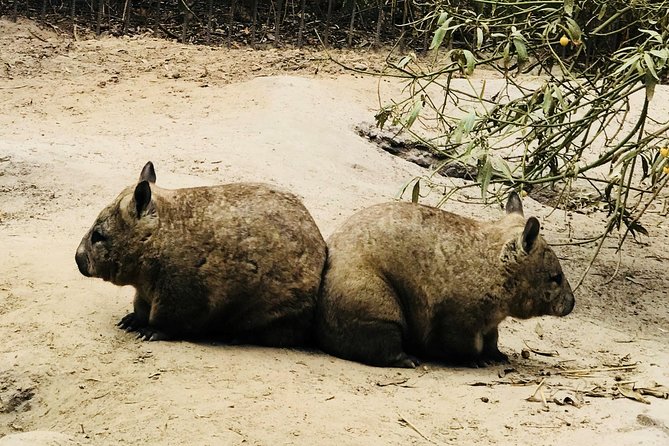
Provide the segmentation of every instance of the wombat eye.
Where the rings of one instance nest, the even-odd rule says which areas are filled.
[[[562,283],[563,277],[562,273],[558,273],[550,276],[551,281],[556,283],[557,285],[561,285]]]
[[[91,235],[91,243],[94,244],[99,243],[97,242],[102,242],[106,240],[106,237],[101,234],[98,230],[94,230]]]

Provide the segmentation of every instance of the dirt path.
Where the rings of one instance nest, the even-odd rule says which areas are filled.
[[[377,105],[375,79],[352,76],[327,60],[323,54],[296,50],[278,51],[214,50],[143,38],[72,41],[24,21],[14,24],[0,20],[0,225],[0,438],[0,444],[260,444],[586,444],[669,444],[669,401],[645,395],[650,405],[622,397],[616,389],[633,380],[640,388],[669,383],[669,317],[666,273],[669,223],[657,213],[650,215],[649,237],[626,246],[617,276],[608,284],[619,258],[608,245],[577,295],[576,311],[562,319],[507,320],[501,327],[501,349],[512,356],[511,366],[480,369],[449,368],[430,363],[415,370],[377,369],[333,358],[319,352],[177,342],[144,343],[115,328],[115,322],[129,310],[133,291],[80,276],[73,259],[75,247],[101,208],[134,179],[149,158],[156,164],[159,185],[170,188],[244,180],[270,182],[300,194],[326,236],[356,209],[395,197],[407,180],[423,172],[419,167],[381,151],[355,134],[353,125],[370,120]],[[603,215],[560,214],[526,199],[526,213],[542,217],[548,241],[564,241],[572,231],[582,237],[597,233]],[[567,275],[575,282],[590,253],[583,247],[557,247]],[[337,53],[346,61],[380,68],[384,55]],[[483,218],[496,218],[498,209],[466,207],[452,201],[448,209]],[[555,352],[560,356],[519,355],[526,343],[538,351]],[[581,375],[564,371],[589,367],[614,369]],[[20,432],[28,432],[29,443],[20,443]],[[659,87],[655,94],[669,96],[669,89]],[[543,380],[535,401],[528,401]],[[398,88],[382,82],[383,89]]]

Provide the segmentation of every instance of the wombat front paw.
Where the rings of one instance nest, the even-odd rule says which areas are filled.
[[[406,368],[415,368],[420,365],[420,361],[416,358],[405,353],[401,353],[392,361],[391,366],[395,367]]]
[[[117,324],[118,327],[126,331],[137,331],[141,328],[146,326],[148,324],[136,315],[136,313],[132,312],[122,318]]]
[[[144,327],[136,330],[138,333],[137,339],[145,341],[153,341],[168,340],[169,336],[163,332],[149,327]]]
[[[480,357],[472,360],[469,366],[473,368],[482,368],[495,365],[504,364],[509,364],[510,362],[507,355],[499,351],[484,354]]]
[[[499,364],[507,364],[510,362],[508,356],[498,350],[488,353],[484,353],[482,357],[483,360],[488,362],[488,365]]]

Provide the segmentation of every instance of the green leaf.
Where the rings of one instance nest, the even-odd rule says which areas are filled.
[[[476,30],[477,34],[477,43],[476,45],[477,49],[480,49],[483,43],[484,39],[484,34],[482,28],[478,27],[477,28]]]
[[[653,98],[654,94],[656,85],[657,85],[657,81],[649,75],[647,74],[645,79],[646,91],[646,97],[650,102]]]
[[[446,29],[441,27],[436,30],[432,41],[429,48],[431,50],[435,49],[440,47],[446,34]]]
[[[669,60],[669,48],[664,48],[660,49],[654,49],[649,51],[649,53],[656,57],[665,61],[665,63],[668,58]]]
[[[648,71],[653,77],[655,80],[659,81],[659,78],[656,72],[655,67],[654,61],[649,53],[645,52],[643,55],[646,67],[647,67]]]
[[[528,60],[528,56],[527,49],[523,41],[523,39],[519,38],[513,38],[514,47],[515,47],[519,64],[521,64]]]
[[[462,140],[463,133],[463,129],[459,124],[452,132],[450,136],[449,141],[455,142],[456,144],[460,144]]]
[[[562,92],[558,85],[554,85],[552,89],[554,94],[558,101],[562,111],[567,110],[568,108],[563,96]]]
[[[634,64],[638,61],[640,56],[637,55],[630,58],[624,61],[624,63],[620,66],[613,72],[613,76],[617,76],[627,72],[633,64]]]
[[[473,130],[476,120],[476,115],[475,111],[471,111],[462,121],[462,126],[465,133],[466,134],[467,134]]]
[[[510,44],[507,42],[503,50],[503,60],[505,68],[509,68],[508,67],[510,60]]]
[[[605,16],[607,11],[607,4],[605,3],[603,3],[599,13],[598,15],[598,19],[601,21]]]
[[[465,60],[466,64],[466,68],[465,73],[470,76],[473,72],[477,61],[476,60],[472,52],[468,50],[463,50],[462,54],[464,55]]]
[[[574,6],[574,0],[564,0],[564,9],[566,14],[570,16],[573,14]]]
[[[569,36],[572,41],[579,41],[581,40],[582,32],[577,22],[572,19],[568,17],[565,19],[567,23],[567,28]]]
[[[544,90],[544,95],[542,107],[543,111],[545,117],[548,117],[551,111],[553,103],[553,99],[551,89],[549,85],[548,84]]]
[[[415,183],[412,190],[412,199],[411,199],[413,203],[418,203],[419,199],[420,189],[420,179],[418,179]]]
[[[481,191],[482,197],[485,201],[487,195],[487,191],[492,175],[492,165],[490,161],[489,157],[486,156],[485,161],[482,168],[479,169],[477,177],[477,181],[481,184]]]
[[[414,104],[414,106],[409,115],[406,122],[405,126],[407,129],[411,127],[417,118],[422,108],[422,101],[420,100],[416,100]]]
[[[444,23],[448,17],[448,13],[446,12],[442,12],[439,17],[437,23],[437,25],[441,26]]]
[[[505,179],[510,180],[514,179],[511,171],[507,162],[503,158],[499,157],[493,157],[491,163],[494,170],[501,173]]]
[[[657,43],[662,44],[662,38],[660,34],[657,31],[645,29],[639,29],[639,31],[650,35],[652,40],[653,38]]]

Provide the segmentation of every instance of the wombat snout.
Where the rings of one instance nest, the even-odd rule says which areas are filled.
[[[570,289],[564,296],[563,301],[562,299],[561,305],[557,305],[555,309],[555,316],[565,316],[571,313],[575,305],[575,299],[573,293]]]
[[[76,252],[75,256],[75,260],[79,270],[84,277],[91,277],[91,274],[89,272],[89,265],[87,256],[82,246],[79,246]]]

